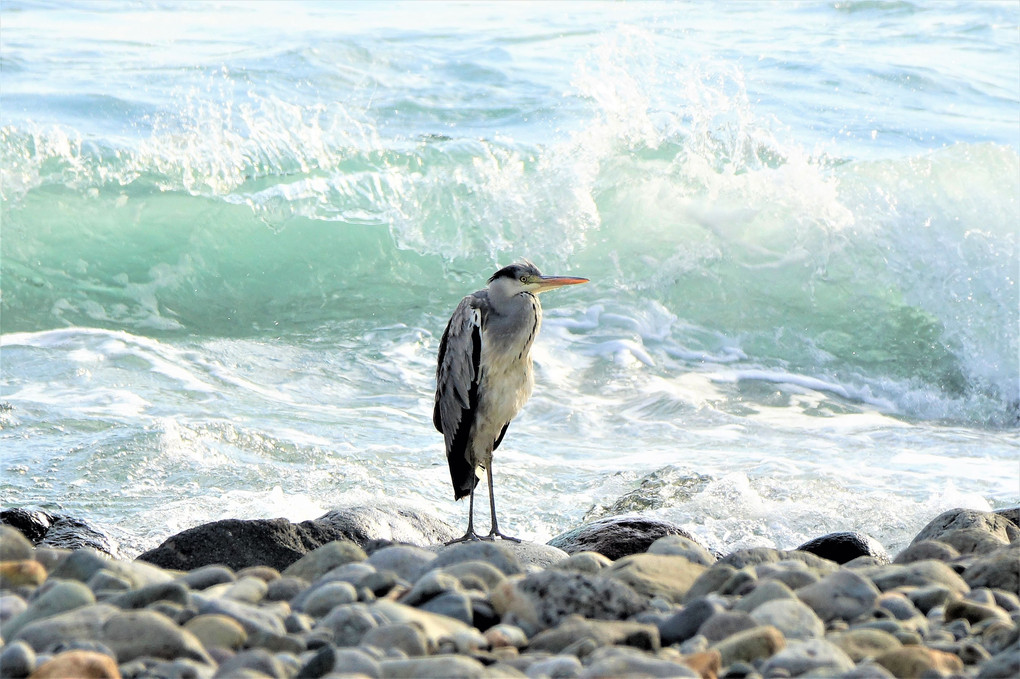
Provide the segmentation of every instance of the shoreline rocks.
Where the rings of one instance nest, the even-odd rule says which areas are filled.
[[[444,546],[431,537],[444,529],[409,516],[391,522],[392,510],[367,508],[328,514],[334,518],[300,530],[288,522],[214,522],[187,536],[168,539],[186,569],[112,558],[90,547],[72,550],[35,545],[14,527],[0,525],[0,675],[14,679],[67,676],[117,677],[276,678],[360,676],[384,679],[403,677],[610,677],[633,676],[725,678],[816,677],[972,677],[979,679],[1020,676],[1020,530],[1003,514],[955,510],[936,517],[892,560],[865,540],[840,537],[813,543],[838,546],[837,561],[804,550],[744,549],[716,558],[688,537],[667,531],[637,551],[611,556],[587,549],[567,553],[549,545],[477,542]],[[263,536],[292,541],[284,557],[258,543]],[[349,526],[351,516],[369,529],[358,532]],[[233,551],[241,555],[236,561],[218,558]]]

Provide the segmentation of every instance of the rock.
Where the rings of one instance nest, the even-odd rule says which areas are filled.
[[[202,614],[192,618],[183,625],[184,629],[194,635],[206,649],[217,647],[238,650],[246,643],[248,635],[242,625],[232,618],[221,614]]]
[[[982,665],[977,674],[977,679],[1014,679],[1020,675],[1020,651],[1014,648],[1002,652],[994,656]]]
[[[53,516],[44,511],[19,508],[0,510],[0,560],[20,560],[30,558],[33,545],[38,544],[45,536],[53,520]],[[9,552],[6,542],[5,531],[14,528],[27,544],[27,551]]]
[[[243,650],[221,664],[214,675],[214,679],[229,679],[233,677],[286,677],[287,673],[280,659],[263,649],[258,648]],[[251,675],[250,671],[258,674]]]
[[[391,649],[398,649],[410,657],[423,656],[430,653],[428,641],[418,626],[408,623],[393,623],[376,627],[367,631],[360,641],[359,646],[372,646],[387,652]]]
[[[24,561],[33,559],[34,553],[34,549],[32,543],[18,530],[6,525],[0,525],[0,561]]]
[[[55,515],[43,539],[38,542],[36,546],[62,549],[77,550],[84,548],[90,548],[114,557],[119,557],[119,545],[105,531],[84,520],[73,517]]]
[[[929,560],[922,560],[904,564],[891,564],[865,569],[865,574],[880,590],[884,591],[903,586],[922,587],[939,584],[948,587],[955,593],[963,594],[969,591],[969,586],[951,567],[941,561]]]
[[[960,555],[959,551],[947,544],[936,540],[921,540],[912,543],[899,553],[892,563],[905,564],[930,559],[948,562],[954,559]]]
[[[321,546],[306,554],[282,571],[282,576],[299,578],[312,582],[339,566],[366,560],[367,556],[360,546],[348,540],[336,540]]]
[[[426,566],[436,558],[436,554],[424,548],[410,545],[392,545],[373,552],[366,561],[378,571],[391,571],[404,580],[411,581],[419,574],[427,570]]]
[[[370,612],[372,616],[382,624],[408,623],[417,626],[423,634],[430,648],[438,646],[441,639],[472,630],[470,626],[460,621],[441,615],[435,614],[398,603],[385,600],[379,600],[372,605]]]
[[[646,554],[636,554],[620,558],[601,574],[624,582],[640,594],[650,597],[660,596],[669,601],[680,603],[693,583],[707,568],[702,564],[693,562],[682,556]]]
[[[218,584],[228,583],[236,581],[236,575],[232,570],[224,566],[217,564],[197,568],[178,577],[177,580],[191,589],[198,591],[203,590]]]
[[[987,619],[1000,620],[1007,623],[1011,622],[1010,616],[1002,609],[995,605],[986,605],[963,599],[947,602],[944,609],[944,619],[949,621],[961,618],[966,620],[972,625],[979,623]]]
[[[291,601],[307,589],[310,583],[300,578],[283,577],[268,584],[265,600],[270,601]]]
[[[314,629],[327,631],[338,647],[350,647],[357,646],[364,634],[379,624],[372,615],[368,606],[362,603],[354,603],[349,605],[336,607],[316,624]]]
[[[603,555],[596,552],[584,551],[586,552],[577,552],[554,564],[551,567],[558,570],[573,571],[594,575],[599,573],[613,563],[612,561]]]
[[[906,679],[919,679],[928,672],[933,671],[937,676],[962,672],[964,667],[962,661],[955,655],[921,646],[911,645],[886,652],[876,657],[876,663],[884,667],[897,678]]]
[[[716,650],[712,649],[710,650],[691,654],[683,657],[683,662],[689,667],[694,670],[701,679],[716,679],[721,670],[722,665],[721,660],[721,654]]]
[[[264,598],[268,591],[268,585],[266,581],[258,577],[248,575],[239,578],[237,581],[230,585],[222,595],[223,598],[238,601],[244,603],[257,604]]]
[[[71,650],[58,654],[43,664],[31,675],[32,679],[65,679],[71,677],[78,679],[121,679],[121,674],[115,660],[107,655],[91,651],[81,650]]]
[[[320,618],[337,606],[352,603],[358,600],[357,591],[352,584],[342,581],[332,581],[312,590],[308,597],[303,599],[300,605],[295,607],[303,612],[316,618]]]
[[[28,605],[25,600],[16,594],[8,592],[2,592],[0,595],[0,628],[7,621],[27,610]]]
[[[54,581],[54,585],[37,598],[31,601],[25,611],[6,622],[0,629],[0,635],[5,639],[15,638],[21,629],[32,622],[95,603],[95,598],[91,591],[84,584],[74,581],[62,580]]]
[[[684,556],[689,561],[707,566],[711,566],[717,559],[705,548],[693,540],[679,534],[669,534],[655,540],[648,548],[647,553],[651,554]]]
[[[724,610],[721,604],[707,598],[699,598],[685,604],[681,609],[658,624],[663,645],[670,645],[684,642],[697,634],[700,627],[712,616]]]
[[[22,679],[32,673],[36,666],[36,653],[28,643],[19,640],[8,644],[1,649],[0,656],[0,676],[9,679]]]
[[[441,572],[456,579],[464,590],[475,590],[486,594],[506,580],[506,576],[500,571],[486,562],[480,561],[467,561],[445,566]]]
[[[1009,544],[1005,542],[998,536],[979,528],[958,528],[946,531],[940,535],[939,541],[953,547],[962,555],[969,554],[986,555]]]
[[[729,564],[716,562],[701,574],[690,587],[685,597],[685,601],[690,601],[717,592],[737,574],[738,570]]]
[[[807,552],[839,564],[845,564],[861,556],[870,556],[884,562],[889,562],[889,556],[882,545],[868,535],[854,531],[845,531],[828,534],[808,541],[797,548],[798,551]]]
[[[967,585],[974,588],[985,587],[996,588],[1012,593],[1020,592],[1020,544],[1014,544],[978,558],[973,561],[963,574],[963,578]]]
[[[854,663],[840,648],[823,639],[812,639],[793,642],[767,660],[762,667],[762,675],[767,676],[779,676],[779,672],[785,672],[788,677],[829,675],[854,670]]]
[[[754,589],[743,596],[733,604],[733,609],[750,613],[759,606],[769,601],[780,599],[792,599],[796,598],[793,590],[779,580],[770,580],[759,581]]]
[[[783,562],[798,561],[802,563],[820,576],[836,571],[838,567],[836,563],[807,552],[799,551],[780,550],[763,547],[738,550],[731,553],[720,559],[719,563],[728,564],[738,569],[750,566],[759,566],[763,564],[775,564]]]
[[[454,677],[465,679],[474,679],[482,677],[485,673],[485,667],[479,661],[469,657],[453,655],[443,655],[445,656],[426,657],[401,660],[385,660],[379,663],[382,674],[387,679],[448,679]]]
[[[227,599],[207,599],[198,602],[198,613],[203,614],[222,614],[233,619],[243,626],[247,634],[252,635],[260,632],[278,635],[286,633],[282,618],[285,617],[278,614],[266,607],[259,607]],[[197,599],[198,595],[193,595]]]
[[[814,611],[799,600],[791,598],[782,598],[769,601],[760,605],[751,612],[751,618],[760,624],[773,626],[780,630],[787,640],[801,640],[822,637],[825,631],[824,624]]]
[[[517,648],[523,648],[528,644],[528,640],[523,630],[514,625],[504,624],[498,624],[485,631],[484,635],[486,641],[493,647],[506,647],[511,646]]]
[[[474,624],[473,603],[472,598],[462,592],[448,591],[430,599],[417,607],[422,610],[456,619],[469,625]]]
[[[78,608],[31,622],[25,625],[14,635],[10,637],[11,642],[20,639],[26,642],[37,652],[41,652],[60,642],[72,640],[92,640],[100,638],[104,624],[112,617],[120,613],[120,609],[106,603],[100,603]]]
[[[206,664],[212,664],[212,660],[196,637],[162,614],[149,610],[122,612],[113,616],[105,623],[99,640],[108,646],[115,654],[121,664],[139,657],[149,656],[168,659],[187,658]]]
[[[395,543],[402,543],[424,547],[444,543],[456,538],[459,534],[451,525],[436,517],[411,506],[395,502],[371,506],[353,506],[336,509],[308,523],[316,524],[326,531],[339,534],[334,539],[347,539],[364,547],[370,542],[383,540]]]
[[[576,616],[566,618],[557,626],[539,633],[531,638],[528,645],[529,651],[547,651],[553,653],[561,653],[584,638],[592,640],[597,647],[619,645],[624,645],[649,650],[658,650],[661,646],[658,630],[654,625],[627,621],[589,620]]]
[[[611,517],[590,522],[558,535],[547,543],[562,550],[568,554],[584,551],[593,551],[615,560],[627,555],[644,553],[658,539],[666,535],[680,535],[692,541],[693,537],[678,526],[667,522],[639,517]]]
[[[723,610],[711,616],[698,628],[698,634],[704,637],[711,644],[722,640],[739,632],[756,627],[758,623],[745,612]]]
[[[161,569],[146,563],[117,560],[91,548],[82,548],[71,552],[57,564],[50,573],[50,579],[66,579],[87,582],[98,572],[104,570],[126,580],[135,588],[157,583],[170,581],[173,577]]]
[[[878,597],[879,591],[870,581],[850,569],[842,569],[823,578],[819,582],[796,590],[797,597],[814,610],[824,623],[835,619],[852,620],[870,611]]]
[[[700,675],[686,665],[676,661],[658,658],[634,649],[617,647],[604,647],[596,650],[586,658],[587,666],[581,676],[587,679],[615,679],[619,677],[681,677],[693,679],[700,679]]]
[[[437,557],[426,565],[425,569],[418,577],[429,571],[464,562],[473,561],[482,561],[498,569],[506,575],[515,575],[525,572],[524,566],[509,546],[511,543],[504,541],[497,542],[491,541],[472,541],[438,547]]]
[[[522,541],[518,543],[503,541],[502,544],[510,549],[522,565],[530,569],[538,568],[545,569],[569,557],[565,551],[557,547],[546,544],[540,544]]]
[[[1009,520],[1020,529],[1020,506],[1016,507],[1004,508],[994,510],[994,513],[1003,517]]]
[[[886,652],[898,649],[903,645],[891,634],[881,630],[864,628],[833,633],[827,636],[827,640],[839,647],[856,663],[868,658],[873,658]]]
[[[130,609],[144,608],[158,601],[167,601],[186,606],[190,604],[190,593],[187,587],[179,582],[169,581],[171,582],[157,583],[137,589],[129,590],[106,601],[121,608]]]
[[[21,560],[19,561],[0,561],[0,588],[11,589],[22,587],[34,588],[42,584],[47,579],[47,573],[43,565],[34,560]]]
[[[943,541],[941,536],[954,529],[972,528],[980,530],[992,536],[1002,543],[1007,544],[1020,540],[1020,528],[1006,517],[995,513],[969,509],[953,509],[942,513],[933,519],[917,534],[912,542],[919,542],[923,540],[936,540]]]
[[[490,597],[495,610],[502,615],[513,614],[516,622],[528,633],[555,626],[569,614],[578,614],[588,619],[614,620],[627,618],[645,608],[645,599],[627,585],[614,579],[577,573],[547,570],[531,574],[516,582],[507,582],[497,588]]]
[[[526,673],[529,678],[536,679],[554,678],[559,679],[571,679],[580,676],[583,670],[581,663],[575,655],[558,654],[531,663],[527,668]]]
[[[751,663],[770,657],[787,646],[785,639],[779,630],[770,626],[761,626],[745,630],[732,635],[713,645],[712,649],[720,653],[722,667],[728,667],[738,662]]]

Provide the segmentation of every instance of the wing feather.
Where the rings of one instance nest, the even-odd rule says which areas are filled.
[[[477,413],[480,372],[482,314],[477,305],[483,300],[473,295],[465,298],[458,306],[448,324],[441,341],[437,366],[437,384],[433,420],[436,429],[444,434],[447,456],[456,499],[467,496],[478,482],[470,437]]]

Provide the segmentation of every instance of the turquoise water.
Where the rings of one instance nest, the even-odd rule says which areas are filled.
[[[430,426],[435,354],[448,314],[499,266],[526,256],[547,272],[587,276],[591,284],[546,295],[534,398],[508,432],[495,466],[504,529],[542,541],[598,512],[636,510],[678,522],[712,546],[793,545],[827,531],[855,528],[896,547],[939,510],[956,506],[995,507],[1020,503],[1020,304],[1017,232],[1020,207],[1020,6],[997,2],[391,4],[6,2],[0,10],[0,261],[2,505],[36,505],[83,516],[108,529],[131,554],[198,522],[227,517],[313,517],[338,504],[396,497],[462,524],[467,507],[452,501],[440,435]]]

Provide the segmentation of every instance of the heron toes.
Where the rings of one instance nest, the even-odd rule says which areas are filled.
[[[480,541],[484,539],[491,539],[491,537],[482,538],[472,530],[470,530],[461,537],[444,543],[444,546],[448,546],[464,542]]]
[[[518,543],[522,542],[519,538],[508,536],[497,530],[493,529],[488,535],[481,539],[488,541],[494,541],[497,539]]]

